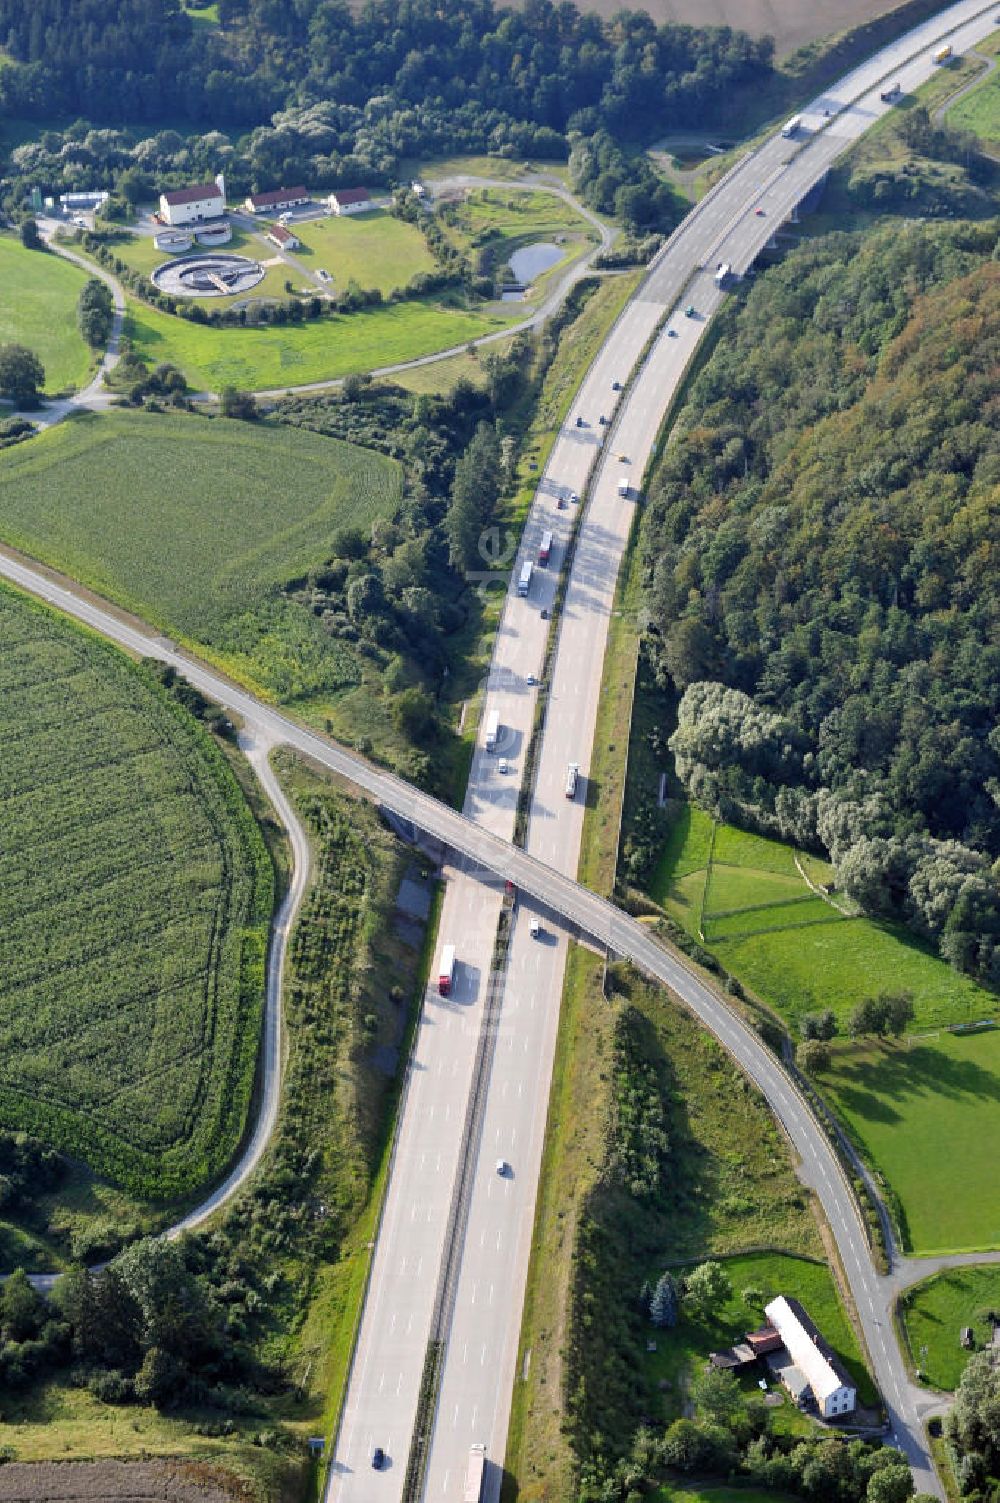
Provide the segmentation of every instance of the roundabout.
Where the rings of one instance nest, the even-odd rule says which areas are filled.
[[[264,269],[258,261],[240,255],[214,252],[196,254],[167,261],[156,267],[149,278],[159,291],[177,297],[228,297],[246,293],[259,284],[265,275]]]

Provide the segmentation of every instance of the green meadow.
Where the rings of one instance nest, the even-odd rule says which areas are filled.
[[[0,234],[0,343],[21,343],[35,351],[46,370],[45,391],[50,394],[86,384],[93,357],[76,326],[76,305],[88,274],[50,252],[24,249],[16,237]]]

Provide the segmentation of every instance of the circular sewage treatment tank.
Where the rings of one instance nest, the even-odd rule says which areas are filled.
[[[161,264],[151,273],[151,281],[161,292],[178,297],[222,297],[243,294],[259,284],[264,276],[264,269],[258,261],[235,254],[209,253],[176,258]]]

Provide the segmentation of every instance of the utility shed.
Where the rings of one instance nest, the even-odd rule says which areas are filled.
[[[816,1401],[820,1414],[825,1418],[834,1418],[852,1412],[856,1406],[856,1388],[851,1377],[822,1337],[802,1306],[797,1300],[780,1296],[766,1305],[765,1312],[768,1320],[778,1333],[796,1369],[803,1375]]]

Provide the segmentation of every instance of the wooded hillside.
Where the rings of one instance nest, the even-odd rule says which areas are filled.
[[[805,247],[758,281],[695,384],[679,440],[669,448],[653,482],[644,531],[651,654],[660,674],[684,694],[672,743],[679,774],[693,796],[722,817],[831,853],[843,884],[870,910],[907,918],[961,968],[1000,978],[1000,892],[991,865],[1000,854],[1000,613],[995,586],[1000,553],[1000,268],[993,256],[997,226],[944,228],[913,224],[868,236],[836,235]]]

